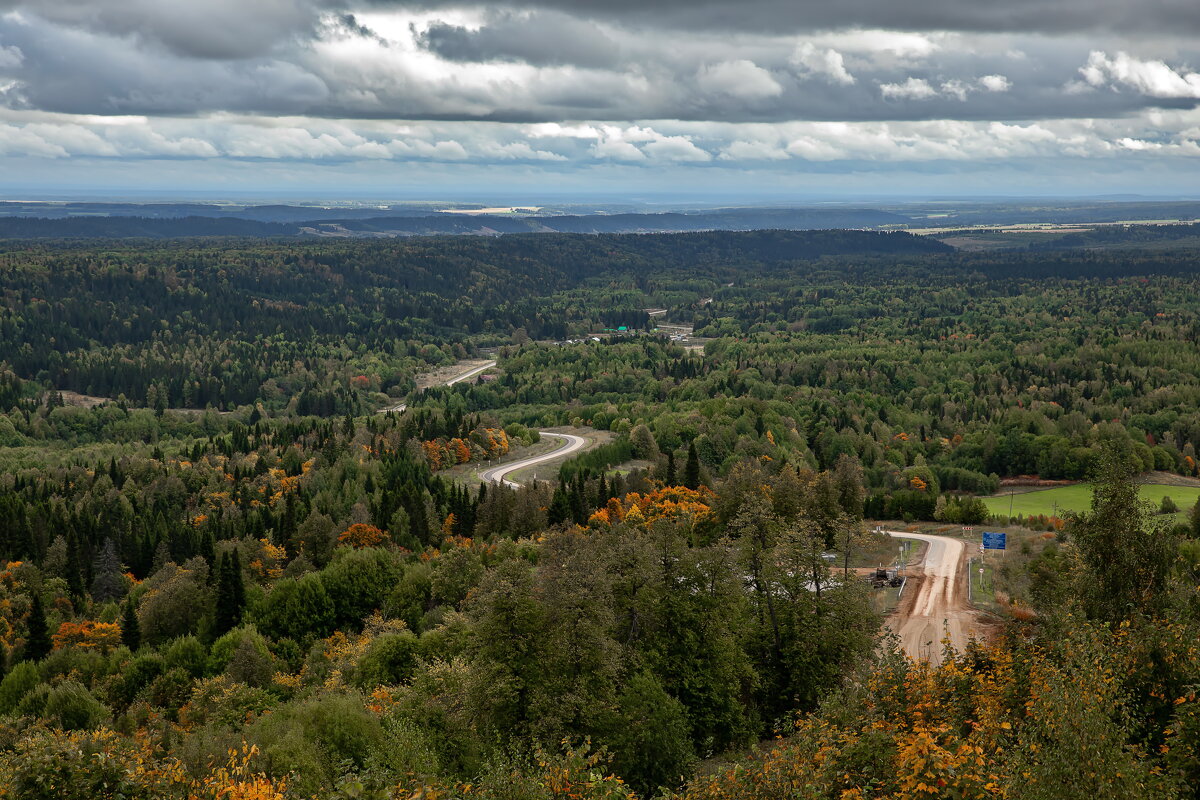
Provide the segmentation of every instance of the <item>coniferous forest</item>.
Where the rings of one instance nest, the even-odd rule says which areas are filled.
[[[1138,497],[1138,482],[1200,488],[1200,253],[1183,246],[1105,249],[958,251],[929,237],[859,231],[758,231],[639,235],[551,234],[392,240],[152,239],[7,241],[0,245],[0,794],[17,798],[366,798],[518,800],[641,798],[1188,798],[1200,783],[1200,505],[1150,506]],[[986,635],[932,663],[910,660],[887,631],[880,593],[850,570],[896,556],[880,525],[1005,528],[1017,545],[992,577]],[[1020,483],[1095,486],[1089,507],[1044,516],[997,515],[983,500]],[[548,447],[546,428],[587,433],[591,445],[545,476],[488,484],[479,470]],[[496,365],[453,385],[427,377],[466,361]]]

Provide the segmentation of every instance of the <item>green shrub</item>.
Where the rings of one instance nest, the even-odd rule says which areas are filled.
[[[191,693],[193,684],[192,678],[182,669],[177,668],[166,671],[151,683],[144,693],[144,699],[153,705],[166,711],[169,719],[174,720],[178,711],[187,700]]]
[[[254,649],[261,652],[262,656],[269,660],[271,656],[266,640],[253,625],[246,625],[232,629],[214,642],[208,656],[207,665],[208,674],[220,674],[226,670],[238,649],[246,642]]]
[[[420,647],[417,637],[409,631],[379,635],[371,644],[367,651],[358,663],[354,679],[359,688],[366,690],[379,685],[393,685],[408,680],[413,674],[417,665],[417,653]]]
[[[651,672],[643,672],[632,677],[619,699],[618,720],[611,739],[614,754],[614,769],[638,791],[650,797],[658,787],[676,788],[688,776],[694,758],[686,710],[681,703],[666,692]]]
[[[34,663],[26,661],[16,664],[0,683],[0,714],[9,714],[14,712],[24,696],[41,682],[40,670]]]
[[[163,659],[156,654],[147,654],[135,658],[124,668],[122,680],[114,689],[109,701],[122,707],[127,706],[132,703],[139,693],[164,671],[165,667]]]
[[[45,713],[46,702],[50,693],[50,686],[45,683],[41,683],[27,691],[17,706],[16,713],[21,716],[42,717]]]
[[[292,774],[291,784],[300,796],[316,795],[334,785],[338,778],[350,771],[361,770],[373,753],[378,752],[385,740],[380,720],[365,707],[361,696],[355,695],[332,695],[278,707],[270,714],[259,718],[248,731],[248,738],[258,744],[269,772],[278,776]]]
[[[181,713],[182,721],[189,726],[218,725],[236,728],[278,703],[278,699],[267,691],[231,681],[224,675],[198,682],[194,687],[186,707]]]
[[[69,734],[55,731],[33,730],[18,743],[15,749],[0,753],[0,796],[33,800],[99,800],[104,797],[125,800],[157,800],[179,796],[163,773],[148,770],[145,755],[134,741],[107,730]]]
[[[263,631],[274,638],[290,638],[300,641],[327,636],[334,628],[335,609],[323,584],[321,574],[309,573],[296,580],[286,579],[278,581],[265,597],[257,614],[257,619]]]
[[[108,716],[108,711],[83,685],[73,681],[66,681],[51,689],[47,696],[43,714],[53,725],[67,731],[92,729]]]
[[[182,669],[194,678],[200,678],[206,673],[208,653],[203,644],[194,636],[187,636],[175,640],[166,650],[164,657],[165,664],[168,669]]]
[[[321,574],[321,582],[334,609],[335,623],[338,628],[360,628],[364,618],[381,606],[399,577],[402,570],[397,553],[379,548],[367,548],[362,550],[344,549],[338,551],[333,561]]]

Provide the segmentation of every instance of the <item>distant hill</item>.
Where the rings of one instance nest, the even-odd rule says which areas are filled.
[[[130,216],[80,216],[49,218],[16,216],[0,217],[0,239],[67,238],[167,238],[201,236],[276,237],[284,236],[383,237],[458,234],[467,235],[490,235],[520,233],[649,233],[718,230],[821,230],[867,228],[906,222],[908,218],[889,212],[866,209],[733,209],[696,213],[678,213],[548,216],[440,214],[417,216],[390,216],[366,218],[309,219],[293,222],[227,217],[193,216],[158,218]],[[259,207],[253,213],[271,217],[271,207]]]
[[[1200,238],[1200,223],[1169,225],[1109,225],[1081,232],[1066,234],[1048,241],[1029,244],[1029,249],[1038,251],[1082,248],[1086,249],[1131,247],[1184,245],[1195,246]]]
[[[53,219],[20,217],[0,218],[0,239],[170,238],[204,236],[266,237],[295,236],[300,232],[297,226],[231,218],[188,217],[172,219],[152,219],[137,217],[78,217]]]

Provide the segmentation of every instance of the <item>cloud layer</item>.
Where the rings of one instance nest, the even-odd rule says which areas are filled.
[[[560,176],[601,164],[652,169],[829,171],[923,164],[946,171],[1040,159],[1171,160],[1190,171],[1196,165],[1200,96],[1200,5],[1163,0],[1134,4],[1124,0],[1021,0],[989,4],[934,0],[900,4],[869,0],[836,3],[589,0],[537,0],[476,5],[378,0],[193,0],[187,4],[151,0],[0,0],[0,157],[9,165],[68,159],[294,162],[300,164],[399,163],[503,165]]]

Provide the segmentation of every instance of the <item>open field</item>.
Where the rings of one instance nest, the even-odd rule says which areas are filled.
[[[1080,512],[1089,510],[1092,496],[1091,484],[1075,484],[1075,485],[1012,493],[1011,499],[1009,493],[982,498],[992,514],[1005,516],[1058,515],[1071,511]],[[1158,507],[1164,496],[1169,496],[1181,510],[1179,514],[1174,515],[1178,521],[1183,521],[1185,514],[1200,498],[1200,487],[1156,484],[1142,484],[1140,491],[1141,497]]]

